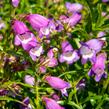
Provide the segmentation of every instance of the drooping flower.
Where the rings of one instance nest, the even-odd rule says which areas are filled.
[[[70,12],[80,12],[83,8],[83,6],[82,5],[78,3],[74,3],[66,2],[66,4],[65,5],[69,13]]]
[[[68,96],[66,89],[70,88],[71,86],[69,85],[71,84],[63,80],[58,77],[52,76],[46,76],[45,79],[51,87],[52,87],[57,90],[61,91],[62,95],[65,96],[63,95]]]
[[[98,82],[99,82],[102,77],[107,78],[107,73],[105,71],[105,66],[106,56],[107,58],[106,53],[102,53],[98,54],[98,55],[96,59],[96,62],[93,64],[91,69],[88,73],[89,76],[93,76],[94,74],[95,78],[95,81]]]
[[[34,77],[30,76],[31,75],[26,75],[24,79],[25,83],[33,86],[35,82],[35,81]]]
[[[98,51],[99,53],[102,48],[104,44],[104,41],[97,39],[92,39],[86,42],[85,43],[81,42],[80,53],[81,56],[82,54],[82,64],[84,64],[88,61],[86,60],[90,60],[93,64],[96,60],[96,53],[97,55]]]
[[[12,4],[14,7],[18,7],[20,0],[12,0]]]
[[[64,109],[64,107],[60,106],[56,101],[52,99],[47,97],[43,97],[42,99],[46,104],[46,109]]]
[[[61,63],[66,62],[68,63],[66,64],[72,64],[72,63],[77,61],[78,59],[79,61],[79,56],[76,50],[73,50],[72,46],[71,45],[68,41],[64,41],[61,46],[62,46],[62,53],[59,58],[59,60]]]

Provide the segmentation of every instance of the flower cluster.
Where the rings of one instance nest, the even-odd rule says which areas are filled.
[[[59,38],[63,40],[60,40],[61,43],[58,48],[58,46],[52,46],[50,41],[51,41],[52,38],[54,33],[59,33],[64,31],[64,30],[68,33],[70,32],[66,30],[68,30],[74,28],[78,25],[77,24],[81,22],[82,16],[81,12],[83,9],[83,5],[78,3],[71,3],[67,2],[65,5],[67,10],[68,15],[61,15],[58,20],[56,20],[52,18],[47,18],[41,15],[37,14],[29,14],[24,17],[24,21],[23,22],[19,20],[13,20],[12,24],[12,28],[15,34],[14,43],[17,46],[21,46],[30,56],[33,61],[34,61],[38,60],[39,64],[39,70],[40,72],[45,74],[47,72],[47,68],[50,67],[54,68],[55,67],[59,64],[64,63],[71,65],[75,62],[81,59],[81,62],[83,65],[90,61],[92,66],[88,73],[89,76],[95,76],[95,81],[98,82],[100,81],[102,77],[106,78],[107,76],[107,72],[106,74],[105,69],[106,53],[105,53],[101,51],[105,44],[105,40],[101,37],[105,35],[105,33],[103,32],[99,32],[96,38],[91,39],[85,42],[81,41],[79,43],[80,45],[81,46],[75,49],[67,38]],[[54,89],[61,92],[63,97],[64,96],[68,97],[67,89],[68,89],[72,87],[70,83],[58,77],[49,75],[44,77],[44,81],[45,81]],[[59,105],[56,100],[45,96],[41,98],[46,104],[46,109],[65,109]],[[35,80],[34,76],[26,75],[24,79],[25,83],[26,83],[32,86],[37,85],[35,84]],[[76,89],[79,90],[79,88],[81,88],[85,87],[85,81],[83,78],[77,85]],[[18,6],[19,0],[12,0],[13,6],[16,7]],[[31,25],[32,29],[31,30],[27,27],[26,22],[27,22]],[[29,101],[27,99],[28,103],[26,103],[25,99],[23,102],[28,105],[29,105]],[[44,42],[44,40],[48,40],[49,42]],[[46,46],[44,49],[44,44],[46,44]],[[105,2],[107,1],[102,1]]]

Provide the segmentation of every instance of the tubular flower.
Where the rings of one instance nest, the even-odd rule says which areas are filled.
[[[16,35],[15,39],[14,44],[18,46],[21,45],[22,45],[23,49],[28,51],[29,50],[33,47],[37,46],[37,44],[38,46],[37,41],[33,33],[29,32],[25,32],[25,33],[21,35],[20,33],[20,35]]]
[[[33,48],[29,51],[29,54],[33,61],[36,61],[37,58],[40,57],[41,53],[42,55],[44,51],[42,46],[39,45]]]
[[[46,104],[46,109],[63,109],[65,108],[61,106],[54,100],[50,98],[44,97],[42,99]]]
[[[12,28],[13,28],[15,34],[24,34],[26,32],[30,32],[30,31],[24,23],[20,21],[16,20],[14,21],[13,22]]]
[[[14,7],[18,7],[20,0],[12,0],[12,4]]]
[[[70,27],[71,25],[71,27],[76,25],[81,19],[82,17],[80,13],[73,13],[72,16],[69,17],[66,22],[67,22]]]
[[[66,95],[64,96],[68,96],[66,89],[70,88],[71,86],[69,85],[71,84],[57,77],[53,76],[46,76],[45,79],[51,87],[52,87],[57,90],[60,90],[63,96]]]
[[[18,46],[21,45],[22,45],[23,49],[28,51],[29,50],[33,47],[35,47],[37,45],[37,41],[33,33],[31,32],[30,31],[27,27],[23,22],[19,21],[15,20],[17,21],[14,21],[14,23],[12,27],[16,36],[15,37],[14,44]]]
[[[74,3],[66,2],[66,4],[65,5],[69,13],[70,12],[80,12],[83,8],[83,6],[82,5],[78,3]]]
[[[106,78],[107,77],[107,73],[104,71],[105,67],[106,55],[106,53],[102,53],[98,54],[96,61],[92,66],[91,70],[88,72],[88,75],[91,76],[95,75],[95,81],[98,82],[99,82],[102,77]]]
[[[26,17],[26,18],[33,28],[34,29],[38,32],[39,32],[39,37],[42,38],[43,38],[43,36],[49,37],[49,34],[53,31],[54,31],[56,27],[53,21],[48,19],[41,15],[37,14],[31,14]]]
[[[72,46],[71,45],[68,41],[64,41],[61,46],[62,46],[62,53],[59,58],[59,60],[61,63],[66,62],[68,63],[66,64],[72,64],[72,63],[77,61],[79,58],[79,56],[76,50],[73,50]]]
[[[82,54],[82,64],[85,64],[86,63],[88,59],[93,63],[96,61],[96,55],[102,48],[104,44],[104,41],[97,39],[92,39],[86,42],[85,43],[81,42],[80,53],[81,56]]]
[[[42,28],[46,27],[48,25],[49,21],[49,20],[41,15],[37,14],[31,14],[26,17],[26,18],[33,28],[34,29],[37,31],[38,31]]]

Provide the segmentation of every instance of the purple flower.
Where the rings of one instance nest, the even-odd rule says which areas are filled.
[[[13,24],[12,27],[16,35],[21,34],[23,34],[27,32],[31,32],[30,31],[24,23],[20,21],[16,20],[12,22],[14,23]]]
[[[40,57],[41,53],[42,55],[44,51],[42,46],[39,45],[33,48],[29,51],[29,54],[33,61],[36,61],[37,58]]]
[[[85,64],[86,63],[88,59],[93,63],[96,61],[96,55],[102,48],[104,44],[104,41],[97,39],[92,39],[86,42],[85,43],[81,42],[80,53],[82,56],[82,64]]]
[[[80,21],[82,17],[81,14],[77,13],[74,13],[73,15],[68,18],[66,22],[67,22],[69,26],[74,26]]]
[[[46,104],[46,109],[63,109],[65,108],[61,106],[54,100],[50,98],[44,97],[42,99]]]
[[[72,63],[77,61],[78,59],[79,61],[79,56],[76,50],[73,50],[72,46],[71,45],[68,41],[64,41],[61,46],[62,46],[62,53],[59,58],[59,60],[61,63],[66,62],[68,63],[66,64],[72,64]]]
[[[99,82],[102,77],[107,78],[107,74],[104,70],[105,68],[106,54],[107,53],[101,53],[99,54],[98,55],[96,61],[92,66],[91,70],[88,72],[88,75],[91,76],[95,75],[95,81],[98,82]]]
[[[26,18],[33,28],[34,29],[37,31],[38,31],[42,28],[46,27],[48,25],[49,21],[48,19],[41,15],[37,14],[31,14],[26,17]]]
[[[78,3],[74,3],[66,2],[65,7],[66,5],[67,10],[70,12],[80,12],[83,8],[83,6],[82,5]]]
[[[24,34],[20,34],[19,36],[19,34],[15,36],[15,39],[14,44],[17,46],[22,45],[23,49],[28,51],[32,48],[37,46],[38,44],[36,39],[33,33],[29,32],[25,32]]]
[[[20,0],[12,0],[12,4],[14,7],[18,7]]]
[[[31,75],[26,75],[24,79],[25,83],[33,86],[35,82],[35,81],[34,77],[30,76]]]
[[[62,94],[63,95],[68,96],[66,89],[70,88],[71,86],[69,85],[71,84],[63,80],[58,77],[52,76],[46,76],[45,79],[51,87],[52,87],[57,90],[60,90]]]
[[[37,45],[37,41],[33,33],[31,32],[30,31],[24,23],[20,21],[16,20],[13,22],[13,23],[12,27],[16,36],[15,35],[15,39],[14,44],[18,46],[21,45],[22,45],[23,49],[28,51],[29,50],[33,47],[35,47]]]

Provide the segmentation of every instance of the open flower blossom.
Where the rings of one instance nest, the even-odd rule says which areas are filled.
[[[102,48],[104,44],[104,41],[102,40],[96,39],[92,39],[86,42],[85,43],[81,42],[80,53],[81,56],[82,54],[82,64],[84,64],[88,61],[86,60],[90,60],[93,64],[96,60],[96,53],[97,55],[98,51],[99,53]]]
[[[42,55],[44,51],[42,46],[40,45],[35,46],[37,47],[32,48],[29,52],[29,54],[33,61],[36,61],[37,58],[41,56],[41,53]]]
[[[50,98],[46,97],[42,97],[42,99],[45,103],[46,107],[46,109],[65,109],[65,108],[61,106],[54,100]]]
[[[37,46],[38,44],[36,39],[33,33],[29,32],[25,32],[24,34],[16,35],[15,39],[14,44],[18,46],[21,45],[22,45],[23,49],[28,51],[32,48]]]
[[[37,41],[33,33],[31,32],[30,31],[24,23],[20,21],[16,20],[16,22],[15,20],[12,27],[16,36],[15,37],[14,44],[17,46],[22,45],[23,49],[28,51],[29,50],[33,47],[35,47],[37,45]]]
[[[99,82],[102,77],[107,78],[107,73],[103,70],[105,70],[105,66],[106,56],[107,58],[106,53],[101,53],[99,54],[98,55],[96,61],[92,66],[92,67],[88,73],[89,76],[93,76],[94,74],[95,78],[95,81],[98,82]]]
[[[78,3],[74,3],[66,2],[66,4],[65,5],[69,13],[70,12],[80,12],[83,8],[83,6],[82,5]]]
[[[29,75],[26,75],[24,78],[25,83],[33,86],[35,82],[35,78]]]
[[[12,4],[14,7],[18,7],[20,0],[12,0]]]
[[[62,49],[62,53],[59,58],[59,60],[61,63],[66,62],[68,63],[66,64],[72,64],[72,63],[77,61],[78,59],[79,61],[79,56],[76,50],[73,50],[72,46],[71,45],[68,41],[66,41],[62,42],[62,46],[61,44]]]
[[[52,76],[46,76],[45,79],[51,87],[52,87],[57,90],[61,91],[62,95],[65,96],[63,95],[68,96],[68,94],[66,90],[67,89],[71,87],[70,83],[63,80],[58,77]]]

